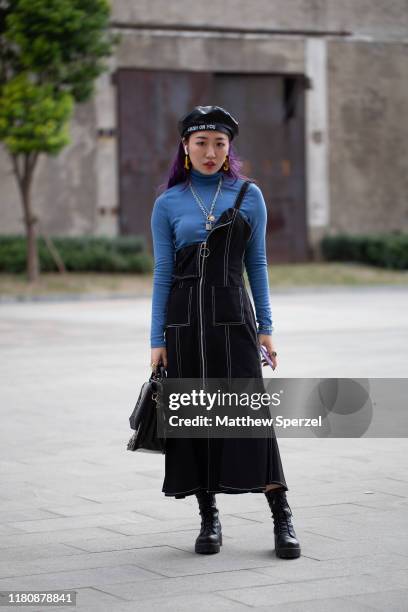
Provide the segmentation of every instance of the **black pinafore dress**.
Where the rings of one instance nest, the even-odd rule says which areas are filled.
[[[239,208],[249,184],[245,180],[233,206],[224,210],[203,242],[193,243],[176,251],[174,273],[167,304],[165,335],[168,361],[167,374],[169,378],[242,378],[263,378],[255,316],[243,277],[245,248],[251,234],[251,227]],[[166,442],[165,475],[162,491],[168,496],[183,498],[203,489],[215,493],[231,493],[262,492],[269,483],[281,484],[288,491],[275,435],[269,438],[168,438]]]

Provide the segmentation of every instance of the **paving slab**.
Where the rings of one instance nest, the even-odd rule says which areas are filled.
[[[335,577],[326,577],[322,579],[311,579],[311,580],[277,584],[266,586],[248,587],[244,589],[224,590],[219,594],[227,599],[253,607],[266,606],[271,603],[280,604],[292,603],[308,599],[325,599],[329,597],[340,597],[344,595],[368,594],[395,590],[396,585],[389,582],[387,578],[382,578],[380,574],[375,575],[369,574],[361,574],[357,576]]]
[[[408,589],[398,589],[384,592],[368,593],[361,595],[356,595],[344,598],[347,604],[350,606],[349,609],[354,610],[355,606],[362,605],[369,606],[371,610],[375,610],[381,612],[385,610],[389,610],[393,612],[406,612],[407,608],[408,594]]]
[[[127,421],[141,385],[149,374],[149,298],[136,299],[0,304],[0,399],[2,410],[0,445],[1,500],[0,505],[0,589],[76,589],[78,612],[128,612],[147,608],[152,611],[277,609],[287,612],[407,610],[408,592],[408,444],[406,439],[283,439],[279,441],[296,531],[301,542],[302,556],[295,560],[279,560],[274,553],[273,522],[264,495],[217,495],[225,541],[219,555],[195,555],[194,546],[200,523],[195,497],[177,500],[163,496],[164,457],[156,454],[127,452],[126,443],[131,434]],[[357,289],[311,292],[272,292],[272,301],[277,328],[274,337],[280,354],[279,375],[295,377],[405,377],[408,360],[408,289]],[[388,359],[378,360],[378,346]]]

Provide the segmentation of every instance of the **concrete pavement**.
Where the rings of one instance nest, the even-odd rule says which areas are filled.
[[[133,299],[0,304],[1,364],[1,425],[0,590],[75,589],[80,612],[120,612],[140,610],[246,610],[250,608],[292,611],[408,610],[408,480],[407,439],[281,439],[280,446],[295,526],[304,555],[298,560],[278,560],[273,551],[273,523],[263,495],[218,496],[225,545],[217,556],[194,555],[194,542],[200,522],[195,499],[175,500],[161,494],[164,457],[126,451],[129,416],[141,384],[149,374],[149,336],[150,298]],[[396,288],[347,289],[273,293],[272,304],[276,324],[275,343],[280,356],[279,377],[406,377],[408,358],[408,289]],[[61,610],[34,606],[26,610]]]

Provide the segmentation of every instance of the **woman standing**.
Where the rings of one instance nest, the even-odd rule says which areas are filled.
[[[260,189],[239,174],[240,165],[230,143],[238,133],[238,122],[220,106],[197,106],[178,123],[181,140],[166,190],[154,202],[151,224],[155,259],[151,327],[151,364],[154,369],[162,362],[170,378],[262,378],[262,362],[259,354],[260,344],[269,352],[275,370],[277,362],[272,340],[272,326],[265,246],[266,206]],[[193,494],[197,497],[201,519],[201,529],[195,544],[195,552],[207,554],[219,552],[223,540],[215,497],[216,493],[265,493],[274,521],[275,549],[277,556],[287,558],[300,557],[300,548],[291,519],[292,513],[286,498],[287,488],[275,435],[267,438],[207,438],[168,438],[166,442],[165,475],[162,491],[168,496],[183,498]],[[243,277],[245,264],[255,304],[258,328]]]

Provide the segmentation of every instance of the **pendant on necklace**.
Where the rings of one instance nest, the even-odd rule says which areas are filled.
[[[207,217],[206,226],[205,226],[207,231],[211,230],[213,226],[213,223],[211,222],[215,221],[215,216],[211,214],[210,213]]]

